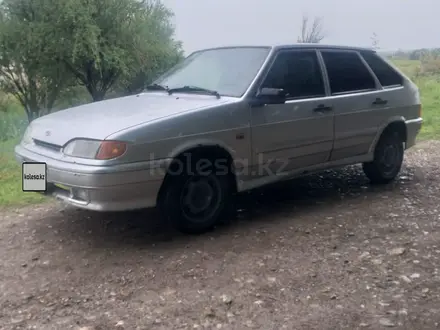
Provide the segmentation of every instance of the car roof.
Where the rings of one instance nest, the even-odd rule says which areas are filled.
[[[326,49],[354,50],[357,51],[374,51],[374,49],[365,47],[350,46],[342,45],[335,45],[315,43],[294,43],[290,44],[268,44],[264,45],[260,44],[247,44],[227,45],[223,46],[200,49],[195,52],[200,51],[219,49],[236,48],[268,48],[276,50],[284,49],[301,48],[311,48],[311,47],[319,49],[319,48]]]

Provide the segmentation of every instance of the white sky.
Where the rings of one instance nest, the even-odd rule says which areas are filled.
[[[253,44],[292,43],[296,42],[300,29],[302,14],[308,14],[312,19],[315,15],[323,17],[323,23],[327,36],[322,42],[328,44],[345,44],[353,46],[371,46],[371,36],[376,33],[379,40],[379,45],[383,50],[406,49],[429,47],[440,47],[440,0],[272,0],[162,0],[165,4],[175,12],[176,37],[183,42],[186,53],[202,48],[231,44]]]

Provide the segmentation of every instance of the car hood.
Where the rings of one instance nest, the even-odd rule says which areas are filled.
[[[41,117],[33,121],[30,135],[33,139],[37,139],[55,145],[62,146],[74,138],[86,138],[103,140],[110,135],[124,129],[138,125],[161,119],[181,113],[230,102],[231,98],[223,97],[218,99],[212,96],[198,95],[169,95],[165,93],[148,92],[137,95],[124,97],[91,103],[60,111]]]

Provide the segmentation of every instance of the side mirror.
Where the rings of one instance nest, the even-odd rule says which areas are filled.
[[[256,101],[261,104],[284,104],[286,100],[286,93],[283,89],[273,88],[263,88],[257,93],[256,97]]]

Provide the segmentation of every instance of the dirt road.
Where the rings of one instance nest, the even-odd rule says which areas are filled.
[[[115,214],[98,214],[66,208],[56,204],[0,212],[0,329],[248,329],[404,329],[419,330],[440,328],[440,142],[427,142],[407,154],[404,170],[396,183],[386,187],[371,187],[358,166],[329,172],[241,196],[239,203],[241,209],[237,220],[210,233],[194,237],[181,235],[162,225],[152,211]]]

